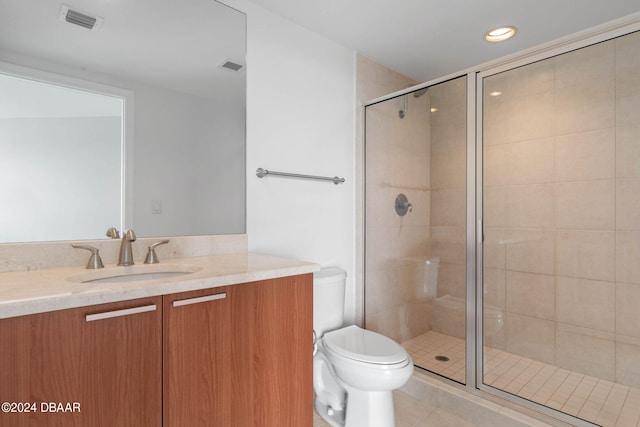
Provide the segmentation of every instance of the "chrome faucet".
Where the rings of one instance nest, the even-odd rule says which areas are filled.
[[[106,233],[106,236],[112,239],[116,239],[120,238],[119,231],[114,227],[112,227],[108,229]]]
[[[118,263],[119,266],[125,266],[134,265],[132,247],[131,243],[136,240],[136,236],[132,229],[127,229],[123,234],[120,250],[119,258]]]

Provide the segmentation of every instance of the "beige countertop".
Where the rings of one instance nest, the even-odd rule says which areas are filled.
[[[291,259],[253,253],[239,253],[163,260],[158,264],[145,265],[141,263],[128,267],[120,267],[112,264],[106,265],[103,269],[89,270],[82,267],[72,267],[0,273],[0,319],[31,314],[126,300],[223,286],[309,273],[319,270],[319,265]],[[131,274],[160,273],[169,271],[189,273],[178,276],[140,281],[101,283],[85,282],[92,279]]]

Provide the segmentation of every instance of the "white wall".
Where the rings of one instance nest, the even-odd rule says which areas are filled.
[[[355,52],[343,47],[244,0],[228,0],[226,4],[248,13],[247,106],[247,228],[250,250],[292,257],[328,265],[337,265],[348,271],[345,319],[353,322],[355,314]],[[344,177],[346,182],[337,186],[331,183],[271,177],[259,179],[254,175],[258,167],[279,171]]]
[[[245,217],[237,212],[243,212],[245,204],[242,192],[237,190],[244,188],[244,125],[243,105],[217,100],[202,98],[153,86],[135,83],[134,118],[135,127],[134,144],[134,209],[133,228],[139,236],[187,235],[243,233],[245,229]],[[161,201],[161,214],[152,213],[152,201]]]
[[[3,207],[0,211],[0,242],[20,242],[45,241],[65,239],[89,239],[102,238],[106,229],[119,223],[121,176],[120,169],[122,117],[24,117],[20,118],[0,118],[0,199]]]

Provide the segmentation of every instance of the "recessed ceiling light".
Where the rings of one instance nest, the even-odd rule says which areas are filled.
[[[486,33],[484,37],[486,41],[491,42],[500,42],[509,39],[515,35],[517,31],[516,27],[510,26],[504,26],[506,27],[501,27],[493,29]]]
[[[494,92],[490,92],[489,95],[494,97],[499,96],[503,93],[499,91],[492,91]]]
[[[438,109],[434,107],[433,106],[430,110],[430,112],[434,112],[438,111]]]

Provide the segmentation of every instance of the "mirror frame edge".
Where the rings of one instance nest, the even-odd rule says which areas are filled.
[[[120,223],[113,225],[124,231],[127,224],[133,224],[134,206],[134,164],[133,159],[135,138],[134,127],[134,102],[135,96],[133,91],[128,89],[44,70],[11,62],[0,60],[0,74],[16,78],[29,80],[37,82],[121,99],[123,104],[122,116],[123,120],[120,151],[121,163],[121,172],[120,197],[121,201],[120,214]],[[0,244],[12,244],[78,241],[76,240],[47,240],[28,242],[19,241],[11,242],[0,242]]]

